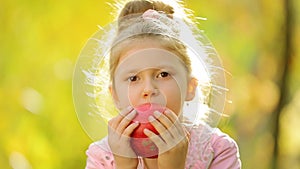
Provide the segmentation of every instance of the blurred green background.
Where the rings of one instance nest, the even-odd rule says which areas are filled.
[[[112,8],[105,3],[112,1],[76,1],[66,0],[62,1],[52,0],[0,0],[0,137],[0,169],[23,169],[84,168],[86,159],[85,150],[92,141],[81,127],[74,109],[72,98],[72,73],[78,56],[87,39],[98,29],[97,25],[104,26],[114,19],[110,13]],[[231,135],[238,142],[244,169],[267,169],[272,167],[274,153],[273,149],[275,142],[272,134],[275,113],[278,108],[279,99],[282,95],[280,86],[282,79],[282,75],[287,78],[280,118],[278,159],[277,168],[299,169],[300,163],[300,101],[300,53],[299,49],[300,41],[300,24],[299,20],[300,12],[295,10],[300,6],[300,1],[294,0],[291,11],[294,11],[293,26],[291,33],[292,58],[288,63],[288,74],[283,74],[285,28],[284,1],[262,0],[186,0],[186,5],[193,10],[197,16],[207,18],[207,21],[200,21],[200,28],[204,30],[217,49],[223,60],[225,68],[232,74],[227,77],[230,90],[228,97],[233,103],[227,105],[225,113],[231,116],[221,121],[220,128]],[[107,130],[100,127],[99,132]]]

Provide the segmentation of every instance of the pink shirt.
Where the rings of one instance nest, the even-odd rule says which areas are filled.
[[[188,169],[241,169],[241,163],[239,155],[238,147],[235,141],[226,134],[222,132],[217,128],[212,128],[205,125],[197,126],[199,127],[194,127],[189,130],[191,135],[191,139],[189,145],[185,168]],[[86,153],[88,157],[87,160],[86,169],[114,169],[114,161],[113,156],[108,144],[107,137],[99,141],[92,143]],[[139,164],[137,169],[145,169],[145,167],[142,158],[139,158]]]

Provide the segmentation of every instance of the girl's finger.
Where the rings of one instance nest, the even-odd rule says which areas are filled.
[[[124,117],[130,113],[133,109],[133,107],[129,106],[128,107],[124,109],[120,112],[119,113],[117,116],[110,120],[108,124],[113,128],[116,129]]]
[[[120,111],[119,115],[123,117],[124,117],[130,113],[133,109],[133,107],[132,106],[128,106],[127,108],[122,109],[122,111]]]
[[[164,111],[164,113],[167,118],[168,116],[168,118],[174,125],[177,129],[179,133],[180,134],[184,133],[183,127],[181,123],[180,123],[178,118],[175,113],[168,109]]]
[[[137,122],[135,122],[131,124],[126,128],[125,129],[123,133],[123,135],[128,136],[129,137],[134,130],[135,129],[139,126],[139,123]]]
[[[137,114],[136,110],[134,110],[132,111],[124,117],[122,119],[118,125],[117,129],[116,129],[119,133],[123,133],[124,131],[128,126],[132,120],[136,115]]]
[[[158,111],[155,111],[154,114],[155,118],[159,120],[165,127],[166,128],[170,128],[173,124],[171,120],[162,113]]]
[[[175,123],[178,119],[177,115],[175,113],[168,109],[167,108],[164,112],[165,116],[169,118],[168,119],[172,122]]]
[[[178,134],[177,127],[173,126],[176,125],[166,116],[164,114],[157,111],[156,112],[155,110],[154,115],[157,120],[159,120],[160,123],[171,133],[172,137],[176,137]]]
[[[160,122],[152,116],[149,116],[149,121],[154,127],[158,132],[160,136],[165,142],[169,142],[169,141],[174,139],[172,135],[169,131],[165,126],[160,123],[162,122]]]
[[[144,133],[156,146],[160,149],[162,149],[166,147],[166,144],[162,138],[158,135],[157,135],[151,131],[147,129],[144,129]]]

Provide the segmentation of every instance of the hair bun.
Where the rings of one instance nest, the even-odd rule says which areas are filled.
[[[174,13],[174,8],[171,6],[162,2],[163,1],[149,0],[131,0],[125,4],[119,15],[119,18],[124,17],[128,15],[142,13],[150,9],[163,12],[170,16],[171,15]]]

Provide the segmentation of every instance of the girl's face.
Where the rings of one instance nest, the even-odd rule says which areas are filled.
[[[130,105],[134,107],[147,103],[156,103],[165,106],[173,111],[179,116],[184,100],[190,100],[194,97],[197,84],[195,79],[189,77],[183,63],[178,56],[163,48],[152,40],[134,45],[134,47],[122,53],[120,57],[118,65],[114,74],[114,83],[111,89],[112,94],[117,107],[117,108],[122,109],[127,107]]]

